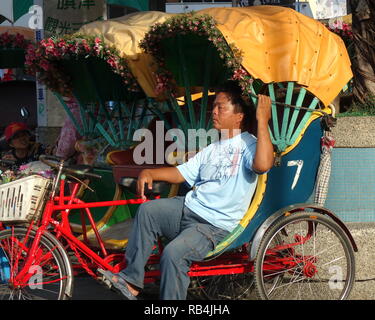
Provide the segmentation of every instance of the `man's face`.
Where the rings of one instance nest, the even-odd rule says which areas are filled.
[[[28,133],[24,131],[22,131],[20,132],[15,134],[12,138],[9,144],[10,144],[10,146],[16,149],[25,149],[29,147],[30,143],[30,137]]]
[[[232,104],[228,94],[224,92],[219,92],[216,96],[213,105],[212,115],[213,123],[213,127],[218,130],[228,129],[229,130],[236,129],[240,129],[242,120],[244,115],[240,112],[235,113],[235,106]]]

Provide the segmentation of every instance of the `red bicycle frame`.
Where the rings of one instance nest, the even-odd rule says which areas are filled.
[[[77,253],[77,250],[90,259],[95,267],[105,269],[110,271],[116,273],[125,267],[124,255],[119,253],[109,254],[105,248],[105,244],[100,235],[91,213],[90,208],[126,205],[133,204],[140,204],[149,200],[136,199],[107,201],[87,203],[77,198],[80,183],[74,182],[69,196],[65,196],[65,179],[60,180],[60,191],[58,196],[54,196],[47,201],[42,217],[41,221],[37,228],[35,238],[28,253],[23,269],[18,273],[13,281],[14,285],[22,285],[31,276],[28,273],[29,268],[33,265],[34,256],[38,251],[38,245],[43,234],[49,228],[53,227],[53,233],[59,240],[63,239],[67,241],[67,245]],[[189,276],[209,276],[246,273],[254,271],[254,265],[249,259],[249,254],[247,248],[248,244],[245,244],[236,252],[225,253],[218,257],[212,260],[193,263],[189,272]],[[79,240],[72,232],[69,220],[69,213],[75,209],[80,209],[81,213],[83,232],[83,241]],[[282,268],[292,268],[297,262],[291,258],[285,259],[279,257],[275,257],[270,264],[265,263],[265,271],[270,271]],[[83,212],[85,213],[96,236],[101,251],[102,257],[89,247],[85,222]],[[150,270],[145,272],[145,283],[154,282],[160,275],[160,270]],[[158,264],[160,259],[160,254],[152,254],[149,259],[148,265]],[[112,265],[111,263],[120,258],[122,262]],[[159,242],[159,253],[162,251],[162,244]],[[30,224],[29,230],[34,228],[33,224]],[[90,274],[95,277],[96,275],[91,270]],[[59,214],[59,221],[55,216]],[[85,270],[89,271],[87,265]],[[287,246],[291,248],[293,244]],[[48,255],[44,258],[47,259]]]
[[[79,189],[80,183],[76,182],[73,184],[72,191],[70,196],[64,196],[65,190],[65,180],[61,180],[60,185],[60,194],[47,201],[42,217],[41,221],[36,232],[35,238],[28,252],[29,253],[24,266],[14,279],[14,283],[24,283],[29,269],[32,265],[34,260],[34,255],[37,251],[41,237],[48,227],[53,226],[54,234],[58,240],[64,238],[68,243],[70,248],[74,247],[92,260],[98,267],[107,269],[113,272],[119,272],[120,265],[113,266],[110,264],[116,256],[109,255],[106,249],[103,241],[96,227],[95,222],[89,209],[92,208],[114,206],[133,204],[139,204],[150,200],[134,199],[86,203],[76,197]],[[73,235],[68,217],[71,210],[78,209],[84,210],[96,235],[103,257],[102,257]],[[60,219],[58,220],[52,216],[60,211]],[[86,229],[84,226],[84,241],[87,241]],[[29,227],[30,231],[34,227],[32,223]]]

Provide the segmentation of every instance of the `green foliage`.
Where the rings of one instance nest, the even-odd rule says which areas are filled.
[[[369,116],[375,116],[375,95],[370,93],[364,103],[354,102],[351,106],[347,112],[341,113],[337,115],[338,117]]]

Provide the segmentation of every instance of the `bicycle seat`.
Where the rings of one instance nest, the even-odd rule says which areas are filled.
[[[163,194],[169,191],[171,185],[169,183],[161,181],[154,181],[153,184],[151,191],[146,185],[144,192],[146,197],[154,196]],[[124,187],[128,189],[131,193],[137,194],[137,178],[129,177],[124,177],[120,179],[119,184]]]

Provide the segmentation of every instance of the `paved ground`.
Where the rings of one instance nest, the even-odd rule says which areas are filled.
[[[347,223],[348,226],[357,244],[359,250],[356,254],[356,281],[349,299],[354,300],[375,300],[375,223]]]
[[[75,282],[73,296],[73,300],[124,300],[121,295],[113,290],[109,289],[106,285],[94,279],[87,275],[82,275],[75,277]],[[154,286],[149,286],[146,291],[141,297],[144,300],[158,300],[158,288]]]
[[[363,116],[359,117],[341,117],[337,118],[337,123],[336,127],[331,130],[336,140],[335,147],[375,147],[375,117],[371,116]]]
[[[103,284],[102,284],[88,276],[85,275],[75,276],[74,283],[73,300],[122,300],[122,297],[117,293],[111,290]]]
[[[358,246],[359,250],[356,254],[356,281],[350,296],[350,300],[375,300],[375,223],[348,223],[347,225],[351,232]],[[73,298],[73,300],[122,300],[121,296],[104,285],[92,279],[88,276],[82,276],[82,275],[75,278],[75,288]],[[150,286],[143,298],[146,300],[153,300],[158,299],[158,288]]]
[[[356,255],[356,282],[349,299],[358,300],[375,300],[375,223],[347,223],[358,245],[359,251]],[[375,147],[375,117],[340,117],[337,122],[337,126],[332,130],[336,141],[335,147]]]

